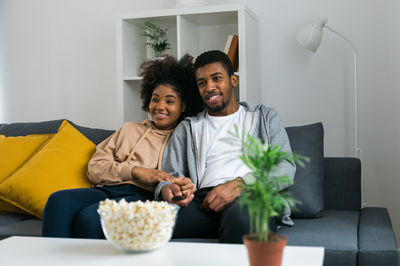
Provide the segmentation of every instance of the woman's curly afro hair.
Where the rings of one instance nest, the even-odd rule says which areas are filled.
[[[146,60],[140,67],[142,70],[141,76],[143,77],[141,85],[141,91],[140,91],[142,102],[142,109],[148,112],[150,103],[154,89],[160,85],[171,85],[174,90],[181,99],[181,101],[187,103],[186,111],[181,116],[179,120],[180,121],[187,116],[193,116],[202,110],[203,103],[198,91],[194,75],[194,70],[193,57],[186,53],[179,61],[172,56],[168,55],[162,59],[150,60]]]

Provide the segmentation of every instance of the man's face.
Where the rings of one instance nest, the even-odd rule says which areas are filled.
[[[200,95],[207,107],[210,115],[219,116],[225,116],[234,113],[237,109],[237,103],[235,98],[234,87],[236,87],[238,81],[236,75],[229,76],[226,70],[220,62],[214,62],[199,68],[195,71],[196,81]]]

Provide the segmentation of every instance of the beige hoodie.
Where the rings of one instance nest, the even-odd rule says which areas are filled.
[[[87,175],[89,180],[96,185],[108,185],[133,184],[142,188],[152,191],[152,186],[144,186],[132,180],[131,171],[133,167],[141,167],[161,170],[162,156],[165,146],[173,130],[158,130],[151,121],[146,119],[143,123],[136,123],[130,122],[126,123],[117,131],[97,146],[96,151],[92,158],[89,162]]]

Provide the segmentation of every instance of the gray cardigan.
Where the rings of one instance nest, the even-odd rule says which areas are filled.
[[[203,127],[207,110],[205,110],[194,117],[188,117],[178,125],[174,132],[165,149],[162,162],[162,169],[166,172],[174,176],[190,177],[197,188],[198,186],[198,177],[204,173],[205,161],[205,148],[204,150],[205,141],[201,140],[206,136],[195,136],[199,130],[192,130],[198,127]],[[256,106],[251,106],[244,102],[240,104],[246,109],[245,126],[248,130],[247,132],[255,138],[259,138],[273,146],[279,144],[283,151],[291,152],[290,143],[286,132],[276,111],[261,104]],[[295,171],[295,165],[288,161],[281,163],[279,175],[288,175],[293,182]],[[155,199],[160,198],[161,188],[169,182],[163,181],[157,187],[155,191]],[[251,174],[242,177],[245,183],[249,183],[253,182],[254,178]]]

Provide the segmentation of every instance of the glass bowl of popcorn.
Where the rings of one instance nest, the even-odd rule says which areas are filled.
[[[115,247],[125,252],[141,252],[150,251],[159,248],[169,241],[172,235],[179,207],[180,206],[162,201],[148,201],[144,202],[140,201],[131,202],[127,202],[123,199],[118,202],[107,199],[100,202],[98,210],[100,217],[103,231],[106,238]]]

